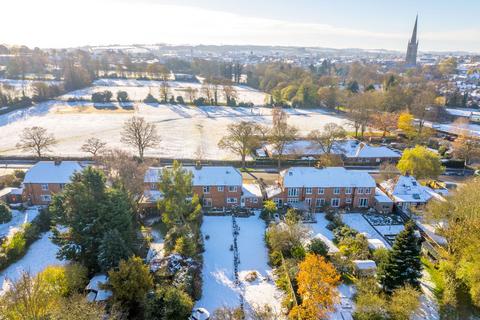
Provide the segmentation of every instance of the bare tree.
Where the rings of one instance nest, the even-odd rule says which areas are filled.
[[[144,118],[134,116],[125,122],[121,136],[121,141],[126,144],[138,149],[138,154],[141,161],[145,160],[144,159],[144,153],[145,149],[154,147],[158,145],[161,140],[157,132],[156,125],[152,123],[147,122]]]
[[[102,141],[97,138],[93,137],[86,140],[86,141],[81,147],[81,151],[88,153],[89,153],[94,157],[105,148],[107,143]]]
[[[168,100],[168,96],[170,93],[170,86],[168,82],[169,81],[163,80],[160,85],[160,94],[162,101],[162,102],[166,103]]]
[[[456,128],[457,138],[452,144],[454,156],[460,159],[464,159],[464,166],[468,165],[472,159],[476,159],[480,158],[480,141],[473,136],[468,128],[468,120],[464,119],[457,119],[454,123],[454,127]]]
[[[330,154],[335,143],[337,141],[343,140],[346,136],[346,132],[343,127],[334,123],[328,123],[324,126],[323,131],[315,130],[310,133],[308,137],[311,142],[320,147],[325,154]]]
[[[222,149],[226,149],[230,150],[241,157],[242,163],[242,167],[245,168],[245,160],[246,156],[251,154],[253,149],[258,146],[259,140],[259,125],[253,122],[241,121],[242,122],[230,124],[227,128],[227,135],[225,136],[219,141],[218,146]]]
[[[382,132],[382,137],[385,137],[387,133],[389,133],[394,130],[395,130],[397,125],[398,119],[398,115],[394,113],[388,112],[379,112],[371,115],[371,122],[374,127],[381,130]]]
[[[211,104],[213,103],[213,91],[210,84],[209,83],[204,81],[204,82],[201,87],[201,91],[202,93],[205,97],[208,103]]]
[[[276,153],[278,169],[281,167],[281,161],[283,157],[287,144],[293,141],[297,138],[298,134],[298,130],[296,127],[288,125],[287,121],[288,115],[282,110],[275,110],[278,108],[275,108],[272,113],[273,119],[273,125],[269,133],[268,141],[273,147]]]
[[[198,94],[198,89],[190,87],[187,87],[186,90],[187,95],[190,104],[194,104],[193,103],[196,98],[197,92]]]
[[[237,91],[233,86],[228,83],[227,83],[223,85],[223,91],[227,106],[228,104],[229,106],[231,99],[235,100],[238,98]]]
[[[101,153],[99,158],[99,162],[109,180],[115,185],[120,187],[126,191],[133,205],[137,205],[139,202],[144,189],[144,175],[148,167],[148,163],[144,162],[138,163],[130,153],[117,149],[108,149]]]
[[[22,132],[20,138],[20,142],[16,146],[27,152],[32,151],[36,154],[38,158],[41,158],[45,151],[50,151],[50,147],[56,144],[56,141],[53,135],[48,133],[46,128],[41,127],[33,126],[35,127],[25,128]]]

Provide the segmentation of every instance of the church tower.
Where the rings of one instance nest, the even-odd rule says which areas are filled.
[[[412,67],[416,66],[417,52],[418,47],[417,32],[417,28],[418,16],[417,14],[416,18],[412,36],[408,44],[406,56],[406,61],[405,61],[407,66]]]

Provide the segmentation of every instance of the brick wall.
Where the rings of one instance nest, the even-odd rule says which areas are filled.
[[[48,196],[53,197],[54,194],[62,191],[63,184],[54,183],[46,184],[47,190],[43,190],[42,187],[43,184],[38,184],[28,183],[24,184],[24,188],[23,195],[25,201],[27,201],[33,205],[47,205],[51,202],[41,198],[43,196]]]

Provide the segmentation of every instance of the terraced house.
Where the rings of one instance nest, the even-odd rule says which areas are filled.
[[[376,185],[375,181],[367,172],[361,171],[347,170],[342,167],[332,167],[319,169],[310,167],[292,167],[281,172],[279,181],[275,191],[269,193],[269,198],[274,201],[279,205],[288,204],[315,212],[322,212],[326,207],[339,208],[369,208],[374,206],[375,189]]]
[[[184,166],[184,170],[192,173],[192,178],[193,192],[198,195],[202,202],[203,208],[229,208],[241,205],[242,193],[242,175],[236,168],[229,166]],[[156,203],[162,196],[158,188],[158,183],[160,180],[162,167],[151,167],[146,172],[144,181],[146,186],[144,194],[144,202],[152,204]]]
[[[60,192],[66,184],[70,182],[72,177],[75,172],[79,172],[83,169],[77,161],[40,161],[33,166],[26,172],[23,184],[23,199],[31,205],[48,205],[51,201],[53,194]]]

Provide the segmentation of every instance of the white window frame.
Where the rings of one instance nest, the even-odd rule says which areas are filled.
[[[334,187],[333,190],[333,194],[337,195],[340,194],[341,189],[339,188],[341,187]]]
[[[371,188],[364,188],[364,189],[365,192],[363,193],[367,194],[371,194]]]
[[[368,198],[360,198],[359,201],[359,207],[363,208],[367,208],[368,206]],[[362,203],[363,202],[365,203]]]
[[[352,194],[352,187],[346,187],[345,190],[345,194]]]
[[[357,188],[357,194],[363,194],[364,192],[363,188],[362,187],[358,187],[360,188]]]
[[[258,198],[254,197],[252,200],[253,203],[258,203]]]
[[[318,190],[318,194],[319,194],[323,195],[325,192],[325,188],[321,187],[319,187]]]
[[[306,187],[305,190],[305,194],[311,195],[312,193],[312,187]]]
[[[346,204],[351,204],[352,202],[352,198],[351,197],[347,197],[345,200]]]
[[[228,197],[227,200],[227,204],[234,204],[238,203],[238,202],[237,198],[232,197]]]
[[[325,206],[325,198],[318,198],[317,197],[316,202],[315,204],[316,208],[320,208],[324,206]]]
[[[288,192],[288,197],[298,197],[299,193],[299,188],[288,188],[287,194]]]
[[[217,191],[222,192],[224,191],[224,186],[217,186]]]
[[[287,198],[287,203],[291,204],[298,203],[299,201],[299,199],[294,197],[290,198]]]
[[[49,189],[49,185],[48,183],[46,184],[41,184],[41,190],[44,191],[48,191]]]
[[[203,201],[203,206],[208,207],[212,207],[213,203],[211,198],[204,198]]]
[[[40,197],[43,203],[44,202],[51,202],[51,195],[41,195]]]
[[[305,203],[309,205],[307,206],[311,206],[312,200],[312,198],[305,198]]]
[[[210,186],[203,186],[203,193],[205,194],[209,194],[210,192]]]
[[[340,207],[340,198],[332,198],[331,201],[331,207],[338,208],[336,207]],[[334,206],[334,202],[337,202],[336,206],[335,204]]]
[[[237,192],[237,186],[228,186],[228,192]]]

